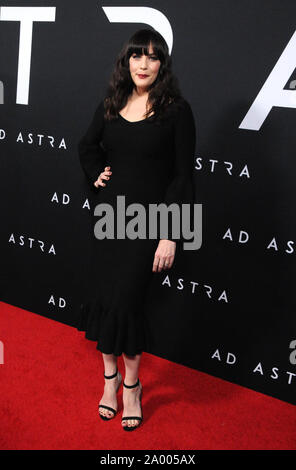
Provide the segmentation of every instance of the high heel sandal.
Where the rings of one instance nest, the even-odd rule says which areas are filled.
[[[113,416],[110,417],[104,416],[103,415],[99,413],[99,416],[104,420],[108,420],[112,419],[116,416],[117,412],[118,411],[109,406],[101,404],[101,405],[98,406],[98,408],[103,408],[113,412]],[[118,375],[119,382],[117,387],[116,392],[117,393],[121,383],[122,377],[117,368],[116,371],[113,375],[109,376],[106,376],[104,372],[104,377],[107,379],[111,379],[116,377]]]
[[[123,381],[123,386],[127,388],[133,388],[139,385],[139,383],[141,385],[140,400],[140,404],[142,417],[136,416],[130,416],[122,417],[122,419],[121,421],[133,419],[135,420],[139,420],[139,422],[137,425],[133,426],[122,426],[125,431],[132,431],[137,428],[138,428],[143,420],[143,415],[141,402],[142,394],[142,386],[140,383],[139,378],[138,378],[137,382],[133,385],[126,385]]]

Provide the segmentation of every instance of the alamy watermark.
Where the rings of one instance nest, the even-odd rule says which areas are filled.
[[[296,340],[292,340],[290,343],[289,348],[292,349],[292,352],[290,353],[289,360],[292,365],[296,365]]]
[[[149,202],[148,206],[148,235],[147,232],[147,207],[140,203],[133,203],[126,206],[124,195],[117,195],[116,218],[116,237],[115,234],[115,216],[113,206],[108,203],[101,203],[97,204],[94,210],[94,215],[101,218],[95,223],[94,230],[94,234],[97,239],[122,239],[126,238],[133,239],[166,239],[169,235],[169,225],[171,228],[171,237],[176,240],[183,239],[192,241],[183,242],[183,246],[184,250],[196,250],[200,248],[202,243],[202,204],[181,204],[173,203],[167,206],[165,203],[154,204]],[[133,218],[126,223],[126,216],[134,216]],[[169,214],[171,214],[171,224],[169,224]],[[191,218],[193,222],[193,230],[191,230]],[[158,232],[158,220],[160,221]]]

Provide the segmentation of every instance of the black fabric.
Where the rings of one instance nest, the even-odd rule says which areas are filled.
[[[93,212],[96,205],[100,203],[108,203],[114,208],[115,228],[114,239],[106,239],[98,240],[93,234],[92,241],[92,252],[83,301],[80,306],[77,328],[81,331],[85,331],[88,339],[97,341],[97,349],[105,353],[112,353],[118,356],[123,352],[129,355],[140,354],[145,348],[145,321],[144,308],[146,291],[151,280],[154,255],[160,239],[116,239],[116,207],[118,195],[124,195],[126,208],[131,203],[140,203],[148,209],[149,203],[194,203],[193,174],[195,143],[196,137],[194,120],[190,104],[184,99],[180,105],[172,103],[168,118],[160,124],[149,119],[133,122],[126,120],[119,114],[117,119],[110,121],[104,119],[104,105],[102,100],[99,104],[87,132],[80,141],[78,147],[80,162],[92,192],[90,201],[94,226],[99,219]],[[112,173],[110,180],[105,180],[106,186],[95,188],[94,183],[106,166],[110,166]],[[169,233],[167,239],[173,240]],[[133,218],[127,216],[126,221]]]

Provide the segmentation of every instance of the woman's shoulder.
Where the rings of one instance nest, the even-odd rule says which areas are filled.
[[[108,104],[108,98],[102,97],[104,98],[100,98],[97,102],[95,113],[95,118],[100,121],[105,120],[106,111]]]
[[[181,96],[177,98],[172,98],[169,105],[169,108],[171,108],[172,114],[176,120],[181,115],[187,115],[191,114],[192,116],[192,110],[191,106],[189,102],[185,97]]]
[[[94,114],[95,119],[100,119],[104,113],[105,109],[104,103],[104,99],[101,98],[96,102]]]
[[[191,109],[191,106],[189,102],[185,97],[181,96],[177,98],[170,98],[170,105],[171,103],[174,107],[175,105],[175,109]]]

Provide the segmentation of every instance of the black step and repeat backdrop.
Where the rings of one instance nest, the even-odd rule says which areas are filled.
[[[183,94],[192,106],[196,122],[197,138],[195,165],[196,202],[203,205],[203,235],[201,249],[194,251],[177,251],[173,269],[155,275],[149,290],[148,312],[149,324],[149,345],[148,352],[295,404],[296,380],[295,264],[294,242],[295,238],[296,58],[296,3],[291,0],[218,0],[96,1],[41,1],[19,2],[7,0],[1,4],[0,29],[0,84],[1,110],[0,133],[1,165],[1,300],[70,325],[74,324],[90,253],[91,221],[88,187],[78,161],[77,144],[89,124],[99,100],[103,97],[116,57],[124,41],[140,27],[156,28],[167,40]]]

